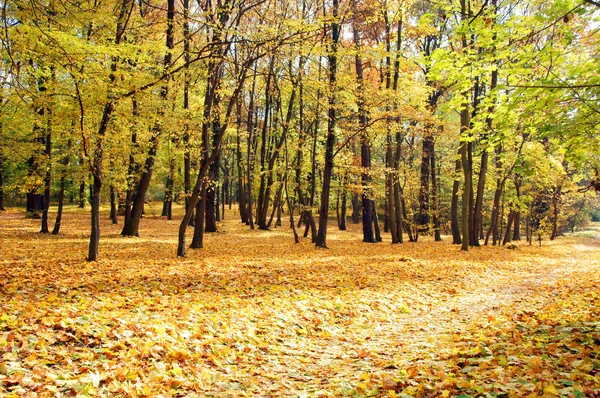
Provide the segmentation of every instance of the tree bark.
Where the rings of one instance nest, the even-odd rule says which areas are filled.
[[[458,152],[459,156],[455,161],[455,172],[452,192],[451,205],[451,227],[453,239],[453,244],[461,244],[462,242],[460,225],[458,213],[458,209],[460,184],[459,174],[461,170],[461,159],[459,158],[462,154],[462,144]]]
[[[333,21],[331,23],[331,40],[328,55],[329,93],[328,91],[328,118],[326,143],[321,196],[321,203],[319,213],[319,226],[317,238],[315,243],[317,247],[327,248],[326,242],[327,226],[329,210],[329,200],[331,179],[334,163],[334,150],[335,136],[336,114],[336,107],[337,57],[337,49],[340,36],[340,26],[337,20],[339,9],[339,0],[332,0],[333,9],[332,12]],[[317,178],[314,174],[312,178]]]
[[[114,225],[118,223],[117,214],[117,199],[115,191],[113,186],[111,184],[110,189],[110,212],[109,217]]]
[[[0,145],[0,211],[5,211],[4,202],[4,183],[3,174],[4,158],[4,154],[3,149]],[[0,128],[2,127],[0,123]]]
[[[435,141],[432,145],[431,158],[430,156],[431,164],[431,180],[432,190],[431,201],[433,222],[434,234],[434,241],[440,241],[442,240],[441,236],[438,205],[439,203],[438,193],[438,189],[439,183],[437,177],[436,164],[435,151],[433,145],[435,145]]]
[[[462,199],[462,243],[461,250],[465,251],[469,251],[470,238],[472,231],[472,224],[469,223],[469,219],[471,212],[472,177],[472,167],[469,161],[469,146],[468,137],[465,137],[470,125],[470,115],[468,109],[463,109],[461,112],[461,161],[464,179]]]

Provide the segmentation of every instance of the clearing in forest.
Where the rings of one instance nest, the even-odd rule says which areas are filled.
[[[306,238],[296,245],[287,227],[266,231],[250,230],[230,211],[217,234],[205,234],[205,249],[189,252],[187,259],[175,258],[177,222],[157,218],[151,205],[137,238],[120,237],[120,226],[111,224],[103,213],[100,262],[85,262],[89,214],[71,209],[66,213],[61,236],[39,235],[38,221],[24,219],[23,212],[0,212],[0,397],[102,396],[106,397],[303,396],[526,396],[567,397],[600,396],[600,239],[594,234],[542,242],[542,246],[519,243],[514,251],[503,247],[480,247],[464,253],[447,238],[441,243],[425,237],[415,244],[361,243],[360,225],[343,232],[330,227],[327,250],[317,249]]]

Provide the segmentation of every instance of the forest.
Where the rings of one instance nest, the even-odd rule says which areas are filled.
[[[190,248],[202,248],[204,232],[216,232],[225,206],[238,206],[240,222],[262,231],[281,224],[281,213],[291,213],[296,235],[310,237],[317,247],[327,247],[327,220],[334,216],[341,231],[349,222],[362,224],[364,242],[377,242],[388,232],[393,243],[416,242],[422,235],[448,235],[465,250],[481,244],[505,244],[514,239],[552,239],[565,231],[572,231],[600,212],[595,191],[599,188],[598,79],[598,3],[591,1],[452,1],[312,2],[237,1],[154,4],[129,0],[118,3],[5,2],[3,9],[3,44],[0,173],[0,208],[6,203],[26,205],[27,215],[41,219],[41,233],[50,232],[50,205],[57,204],[54,234],[59,234],[64,201],[92,209],[88,261],[97,260],[100,242],[99,207],[109,201],[114,222],[122,222],[124,236],[138,236],[145,202],[163,200],[162,215],[171,220],[173,203],[183,204],[186,210],[178,232],[177,256],[185,256],[187,226],[194,230]]]
[[[0,103],[0,395],[15,396],[526,396],[569,397],[600,396],[600,327],[598,323],[600,250],[600,2],[593,0],[203,0],[4,0],[2,5]]]

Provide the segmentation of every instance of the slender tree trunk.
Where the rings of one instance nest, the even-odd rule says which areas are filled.
[[[451,203],[451,227],[453,238],[453,244],[462,244],[461,232],[458,214],[458,210],[460,183],[459,174],[461,170],[461,160],[457,158],[455,162],[455,174],[454,178],[452,194]],[[462,144],[459,150],[459,156],[463,155],[462,154]]]
[[[382,242],[381,232],[380,230],[378,217],[376,208],[375,201],[372,201],[372,204],[371,209],[372,213],[373,227],[375,235],[375,241],[378,242]]]
[[[174,185],[175,169],[175,165],[174,158],[170,155],[169,164],[169,170],[165,186],[165,193],[163,201],[163,206],[161,216],[166,216],[168,221],[172,219],[172,211],[173,193]]]
[[[45,145],[46,171],[44,181],[43,209],[41,223],[41,228],[40,233],[49,233],[48,219],[51,196],[51,174],[52,140],[51,142],[52,137],[51,110],[47,109],[41,114],[46,116],[45,136],[44,141]]]
[[[241,101],[239,101],[238,110],[237,132],[236,137],[236,152],[237,160],[238,182],[238,188],[239,192],[238,199],[238,205],[241,221],[242,223],[247,224],[249,223],[247,209],[248,211],[246,200],[247,196],[244,187],[246,186],[245,181],[247,178],[247,174],[245,177],[245,172],[243,166],[243,161],[241,147],[240,127],[241,123]]]
[[[117,199],[115,191],[113,186],[111,184],[110,189],[110,212],[109,217],[114,225],[118,223],[117,214]]]
[[[332,12],[333,20],[331,23],[331,40],[328,53],[328,72],[329,76],[328,109],[328,114],[327,135],[325,149],[325,155],[321,196],[321,203],[319,213],[319,226],[316,244],[317,247],[327,248],[326,244],[327,224],[328,220],[331,179],[334,163],[335,126],[336,124],[336,102],[337,60],[337,49],[340,36],[340,29],[339,22],[337,21],[339,9],[339,0],[332,0],[333,9]],[[312,178],[317,178],[314,174]]]
[[[552,203],[551,201],[552,209],[552,216],[553,214],[552,223],[552,231],[551,235],[550,240],[554,240],[558,235],[559,204],[561,193],[561,189],[560,185],[554,188],[552,195]]]
[[[363,65],[360,53],[362,47],[360,38],[358,14],[358,10],[356,0],[352,0],[353,20],[352,28],[353,32],[353,42],[356,51],[355,60],[355,64],[356,78],[358,86],[357,95],[358,119],[361,132],[361,163],[362,171],[361,175],[362,193],[361,191],[362,202],[363,242],[376,243],[373,228],[373,220],[374,209],[371,190],[371,160],[370,145],[367,132],[367,115],[365,107]]]
[[[464,178],[464,182],[462,200],[462,243],[461,250],[465,251],[469,251],[469,246],[472,227],[469,222],[469,218],[471,213],[472,173],[471,165],[469,161],[469,143],[466,139],[466,137],[462,137],[461,152],[461,161]],[[468,109],[461,110],[461,125],[462,135],[465,135],[470,125],[470,117]]]
[[[520,226],[521,220],[521,212],[517,209],[515,212],[513,226],[513,234],[512,239],[517,241],[521,240]],[[518,204],[520,209],[520,200],[521,194],[520,190],[521,186],[521,177],[518,173],[515,177],[515,186]]]
[[[63,206],[64,202],[65,182],[65,177],[64,173],[61,177],[60,182],[57,213],[54,226],[52,233],[54,235],[59,235],[62,220]]]
[[[78,207],[83,209],[85,206],[85,175],[84,177],[83,175],[82,180],[79,186],[79,203]]]
[[[507,221],[506,230],[502,244],[503,245],[505,245],[511,241],[511,227],[515,218],[515,214],[516,214],[514,210],[511,210],[509,213],[508,219]]]
[[[90,160],[90,167],[93,180],[91,188],[91,230],[87,261],[97,261],[99,249],[100,229],[100,217],[101,191],[103,179],[103,171],[102,167],[103,157],[103,147],[106,134],[114,108],[114,103],[108,99],[105,103],[101,120],[98,128],[96,142],[92,156]],[[115,39],[115,44],[119,45],[124,34],[126,27],[133,5],[133,0],[122,0],[120,12],[117,23]],[[112,86],[116,79],[115,73],[117,70],[117,64],[118,60],[115,56],[112,61],[109,79]],[[83,110],[82,108],[81,125],[83,128]],[[84,134],[83,129],[80,133]]]
[[[430,157],[431,163],[431,175],[432,191],[431,200],[433,221],[434,235],[435,241],[440,241],[442,240],[441,236],[438,205],[439,201],[438,194],[438,189],[439,183],[438,183],[436,167],[435,151],[432,145],[432,156]],[[435,143],[431,144],[435,146]]]
[[[425,127],[425,136],[422,143],[422,151],[420,183],[419,200],[419,205],[418,228],[419,232],[425,233],[429,231],[429,227],[430,187],[429,188],[430,182],[431,172],[430,168],[431,164],[432,150],[433,142],[434,138],[431,132],[432,126],[428,123]]]
[[[201,191],[199,200],[197,201],[195,219],[195,224],[192,242],[190,246],[191,249],[198,249],[203,248],[203,241],[205,220],[206,208],[206,186],[203,184]]]
[[[248,222],[251,229],[254,229],[253,200],[253,178],[254,164],[253,160],[254,156],[252,151],[254,135],[254,101],[256,81],[256,70],[253,77],[252,89],[249,95],[250,96],[248,108],[248,124],[247,122],[248,130],[247,155],[247,168],[248,172],[247,181],[247,188],[248,218]]]
[[[189,0],[183,0],[183,14],[184,18],[183,27],[183,36],[184,58],[185,64],[184,71],[183,94],[183,108],[185,115],[188,116],[189,108],[189,91],[191,76],[190,78],[189,65],[191,59],[190,54],[190,39],[189,16]],[[186,121],[184,125],[183,143],[184,149],[184,182],[185,204],[185,209],[188,209],[191,191],[191,164],[190,131],[189,124],[186,117]],[[192,222],[193,218],[189,220]]]
[[[4,187],[3,172],[4,158],[4,154],[3,149],[0,145],[0,211],[5,211],[4,202],[4,190],[3,192]],[[0,123],[0,128],[1,130],[2,126]]]

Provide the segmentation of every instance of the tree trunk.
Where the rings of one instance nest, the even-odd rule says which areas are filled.
[[[461,152],[461,161],[464,178],[464,182],[462,200],[462,243],[461,250],[465,251],[469,251],[470,238],[472,230],[472,224],[470,225],[469,220],[471,212],[472,175],[471,165],[469,161],[469,143],[466,139],[467,137],[462,137]],[[461,110],[461,136],[466,135],[470,125],[469,113],[468,109]]]
[[[157,151],[159,142],[160,126],[155,126],[153,134],[150,140],[150,148],[144,165],[143,172],[138,184],[135,198],[133,202],[130,219],[126,221],[122,230],[121,235],[126,236],[139,236],[139,225],[142,215],[144,207],[145,197],[150,184]]]
[[[505,245],[511,241],[511,227],[513,223],[516,214],[514,210],[511,210],[509,213],[508,219],[507,221],[506,230],[502,244],[503,245]]]
[[[339,0],[332,0],[333,9],[332,13],[333,19],[331,23],[331,38],[330,47],[328,53],[329,90],[328,95],[328,118],[326,143],[321,196],[321,203],[319,213],[319,227],[316,242],[317,247],[327,248],[326,240],[331,180],[333,170],[336,116],[336,100],[337,49],[340,36],[340,28],[338,20]],[[314,174],[312,178],[317,178]]]
[[[378,217],[376,209],[375,201],[372,200],[371,203],[372,204],[371,209],[372,213],[373,227],[375,235],[375,241],[378,242],[382,242],[381,232],[380,230]]]
[[[455,162],[455,174],[454,178],[452,194],[451,203],[451,227],[453,239],[453,244],[462,244],[461,232],[458,214],[458,205],[459,201],[458,198],[460,186],[460,182],[459,175],[461,168],[461,160],[457,158]],[[463,155],[462,154],[462,144],[459,150],[459,156]]]
[[[248,216],[248,222],[251,229],[254,229],[253,200],[253,179],[254,164],[253,159],[255,156],[252,151],[254,136],[254,101],[256,81],[256,69],[253,78],[252,87],[249,96],[250,96],[248,108],[248,119],[247,126],[248,130],[247,151],[247,188],[246,192],[247,196]]]
[[[194,226],[194,230],[192,242],[190,246],[191,249],[199,249],[203,247],[203,240],[205,220],[206,208],[206,195],[207,189],[204,183],[201,192],[201,196],[198,201],[196,207],[195,221]]]
[[[63,206],[64,202],[65,180],[65,176],[63,175],[60,180],[60,184],[58,202],[58,206],[56,218],[54,227],[52,231],[52,235],[59,235],[62,220]]]
[[[520,230],[521,216],[520,207],[520,202],[521,194],[520,190],[521,186],[521,177],[517,174],[515,177],[515,186],[518,204],[518,208],[515,212],[513,227],[514,232],[513,233],[512,240],[518,241],[521,239]]]
[[[47,109],[41,114],[46,116],[46,134],[44,140],[45,146],[46,170],[44,181],[43,209],[41,223],[41,228],[40,233],[49,233],[48,219],[51,195],[51,140],[52,136],[51,131],[51,113],[50,109]]]
[[[552,231],[551,235],[550,240],[554,240],[558,235],[559,204],[561,193],[561,186],[556,186],[552,194],[552,212],[553,216],[552,223]]]
[[[59,235],[62,219],[63,208],[64,202],[65,184],[66,174],[66,170],[65,170],[69,163],[69,156],[65,155],[61,162],[65,169],[62,170],[60,182],[58,202],[58,206],[57,213],[54,226],[52,233],[54,235]],[[70,139],[67,145],[70,148],[72,144]]]
[[[431,165],[432,149],[434,139],[431,132],[432,126],[428,123],[425,127],[425,136],[422,143],[422,151],[420,183],[419,200],[419,207],[418,228],[420,232],[425,233],[429,231],[429,214],[430,200],[429,189],[431,172],[430,167]]]
[[[82,180],[79,186],[79,203],[78,207],[83,209],[85,206],[85,177],[82,177]]]
[[[163,206],[161,216],[166,216],[168,221],[172,219],[172,213],[173,191],[174,187],[175,167],[174,158],[171,156],[169,160],[169,170],[165,186],[165,193],[163,201]]]
[[[189,0],[183,0],[183,15],[184,19],[183,26],[183,34],[184,60],[185,64],[184,71],[183,94],[183,109],[186,116],[188,116],[189,108],[189,95],[190,79],[189,64],[191,59],[190,56],[190,39],[189,16]],[[190,141],[190,131],[189,124],[186,117],[186,121],[184,125],[183,143],[184,149],[184,182],[185,208],[187,211],[191,192],[191,164]],[[193,218],[189,220],[192,222]]]
[[[4,202],[4,193],[3,189],[4,185],[3,174],[4,156],[3,149],[0,145],[0,211],[5,211]],[[1,124],[0,127],[1,129]]]
[[[434,147],[435,143],[432,143],[432,148],[431,152],[432,156],[430,157],[431,163],[431,177],[432,191],[431,200],[433,221],[434,233],[434,241],[440,241],[442,240],[441,236],[438,205],[439,201],[438,196],[438,189],[439,183],[437,177],[435,151]]]
[[[110,189],[110,212],[109,217],[114,225],[118,223],[117,214],[117,200],[114,188],[111,184]]]

